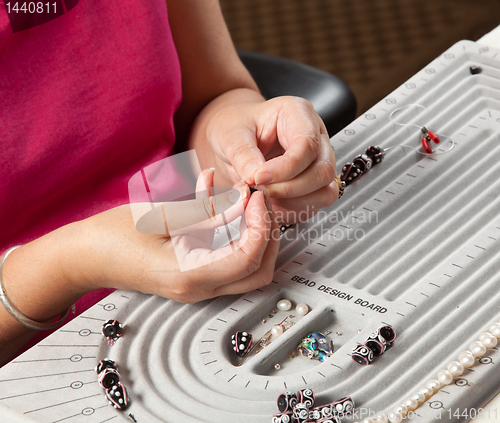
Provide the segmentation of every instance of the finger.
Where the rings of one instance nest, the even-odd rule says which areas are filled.
[[[214,168],[209,168],[211,169],[206,169],[201,172],[199,177],[198,177],[195,190],[196,190],[196,198],[208,198],[210,195],[210,190],[214,185]],[[207,245],[212,245],[215,230],[207,230],[194,233],[190,234],[199,240],[203,243]]]
[[[217,143],[212,142],[213,148],[216,156],[226,164],[232,167],[240,180],[244,180],[247,184],[251,185],[255,184],[254,176],[256,171],[265,161],[263,154],[257,145],[256,134],[256,129],[254,125],[247,124],[243,124],[236,130],[227,131],[217,135]],[[239,118],[235,116],[235,119]]]
[[[199,281],[200,283],[207,284],[215,289],[220,286],[245,277],[257,271],[261,264],[269,239],[272,221],[264,200],[264,196],[262,192],[256,192],[251,197],[248,203],[245,213],[245,218],[248,226],[241,236],[241,239],[220,249],[212,251],[209,256],[205,257],[205,262],[198,257],[198,264],[203,265],[208,261],[209,263],[203,267],[203,280]]]
[[[318,210],[331,205],[338,199],[338,186],[336,182],[334,182],[315,191],[302,196],[290,198],[276,198],[272,200],[273,206],[278,206],[282,208],[295,211],[308,210]]]
[[[336,175],[335,163],[335,157],[329,141],[321,143],[320,149],[321,149],[318,159],[313,162],[306,170],[298,175],[293,179],[278,183],[267,185],[272,198],[293,198],[303,196],[327,186],[333,182]]]
[[[164,234],[172,236],[193,231],[202,231],[216,228],[234,220],[244,212],[249,196],[249,187],[241,183],[232,188],[213,188],[215,195],[200,194],[201,198],[186,201],[143,204],[133,204],[134,207],[144,207],[147,212],[136,222],[136,227],[140,232],[152,234]]]
[[[276,260],[279,250],[279,241],[280,235],[279,226],[274,217],[273,219],[270,234],[270,239],[266,247],[259,269],[255,272],[241,279],[219,287],[215,291],[215,296],[228,295],[233,295],[248,292],[269,284],[272,281],[275,269]]]
[[[288,101],[279,109],[279,118],[276,124],[278,141],[285,151],[283,155],[269,160],[258,169],[255,178],[257,184],[266,184],[291,180],[310,166],[318,158],[322,137],[328,138],[325,126],[308,101],[296,99],[292,102]]]

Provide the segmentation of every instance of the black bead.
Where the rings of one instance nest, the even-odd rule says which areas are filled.
[[[353,159],[353,164],[357,166],[363,173],[365,173],[370,170],[373,165],[373,160],[367,154],[363,154],[358,156]]]
[[[378,146],[370,146],[366,149],[365,154],[372,159],[372,165],[375,165],[379,163],[383,160],[385,154],[386,154],[384,149],[382,147]]]
[[[342,171],[340,177],[340,179],[346,183],[346,186],[353,182],[361,176],[363,172],[354,164],[348,162],[347,164],[343,166]]]

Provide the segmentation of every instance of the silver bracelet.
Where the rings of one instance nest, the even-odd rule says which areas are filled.
[[[61,314],[57,321],[53,322],[50,321],[46,322],[38,322],[31,319],[24,315],[16,306],[12,304],[3,285],[2,275],[4,262],[9,254],[14,250],[20,247],[20,244],[7,250],[2,256],[0,260],[0,300],[10,314],[21,324],[29,328],[37,330],[47,330],[52,329],[60,325],[67,317],[72,307],[67,310],[65,314]]]

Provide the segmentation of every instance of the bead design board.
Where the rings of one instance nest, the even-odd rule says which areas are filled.
[[[374,411],[392,409],[424,385],[500,317],[500,160],[500,51],[468,41],[460,41],[333,138],[339,168],[372,145],[387,147],[409,144],[419,149],[421,134],[417,127],[396,125],[388,119],[393,110],[417,102],[422,107],[408,107],[395,114],[398,122],[412,123],[432,129],[442,140],[432,156],[425,156],[406,146],[389,149],[383,161],[348,187],[344,196],[318,218],[285,231],[274,280],[269,286],[241,296],[225,297],[188,306],[140,293],[117,291],[0,370],[0,415],[18,414],[8,422],[164,422],[271,422],[279,393],[306,388],[315,389],[317,406],[351,395],[357,407]],[[416,410],[415,422],[458,421],[448,410],[478,408],[500,391],[500,353],[496,348]],[[231,349],[231,335],[238,331],[250,331],[256,340],[290,313],[295,324],[258,354],[250,356],[241,367]],[[132,402],[124,413],[108,405],[93,367],[105,357],[115,360]],[[384,323],[392,325],[399,335],[391,348],[367,367],[358,366],[350,357],[351,350]],[[310,331],[330,331],[336,352],[324,362],[289,355]],[[100,332],[103,322],[116,318],[125,325],[123,336],[111,348]],[[304,317],[286,311],[271,312],[282,298],[309,305],[310,312]],[[470,66],[480,67],[482,72],[472,75]]]

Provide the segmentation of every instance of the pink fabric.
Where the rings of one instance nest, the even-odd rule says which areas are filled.
[[[61,226],[128,202],[128,182],[131,176],[142,168],[171,154],[175,140],[173,116],[181,100],[181,78],[179,62],[170,31],[165,0],[137,0],[125,2],[116,0],[66,0],[63,15],[37,26],[14,33],[4,6],[0,6],[0,168],[0,252],[13,245],[23,244]],[[169,184],[177,184],[173,174]],[[79,312],[89,304],[79,304]]]

